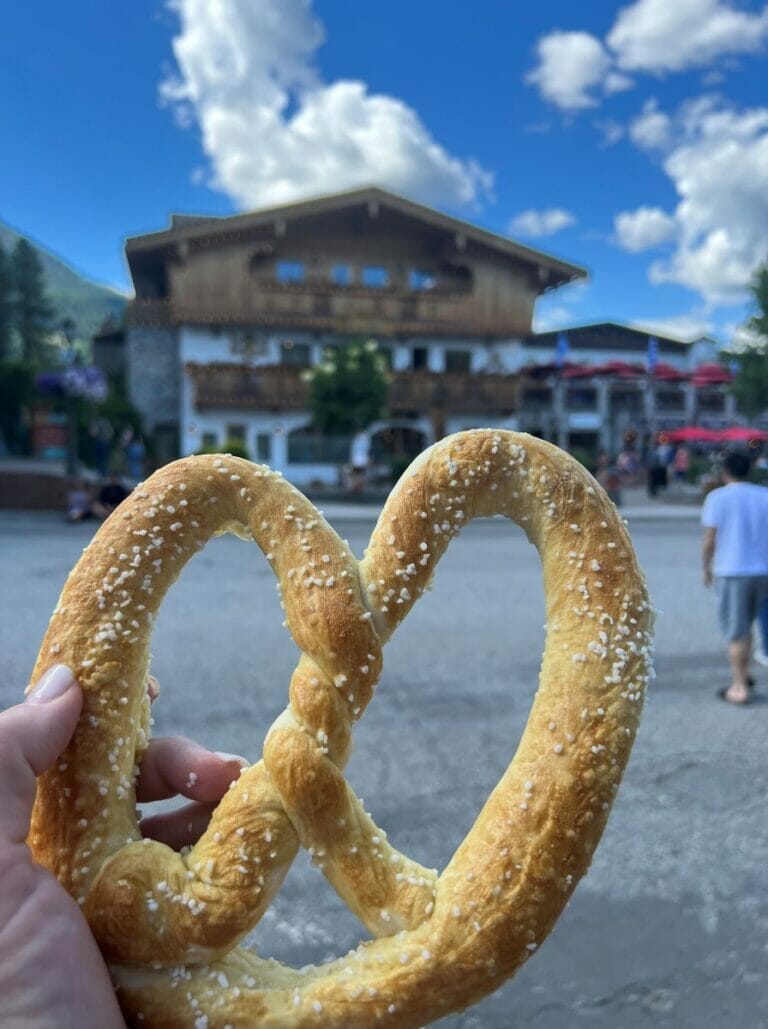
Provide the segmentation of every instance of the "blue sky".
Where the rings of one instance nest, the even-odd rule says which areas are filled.
[[[130,287],[121,252],[124,237],[165,226],[170,210],[222,214],[374,181],[589,267],[589,285],[563,290],[537,305],[537,328],[607,319],[643,324],[686,337],[709,331],[728,339],[745,314],[750,274],[768,254],[768,101],[765,95],[768,6],[734,0],[652,0],[524,5],[501,0],[480,0],[470,7],[431,0],[359,5],[337,0],[180,0],[173,6],[142,0],[129,5],[43,0],[6,9],[0,39],[0,218],[28,234],[96,280]]]

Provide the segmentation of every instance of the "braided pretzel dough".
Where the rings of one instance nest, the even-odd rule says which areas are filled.
[[[592,858],[631,749],[650,668],[651,609],[627,533],[611,502],[581,466],[551,444],[511,432],[476,430],[446,438],[420,456],[393,489],[360,564],[306,498],[274,472],[232,457],[189,457],[162,468],[132,494],[98,532],[64,586],[37,661],[33,679],[60,660],[75,669],[86,698],[76,734],[60,764],[40,779],[30,839],[33,852],[79,901],[110,965],[128,1022],[162,1026],[417,1026],[478,1000],[512,975],[546,937]],[[474,517],[499,514],[519,522],[541,554],[548,627],[538,692],[517,754],[440,878],[393,849],[343,779],[352,723],[362,715],[382,670],[381,648],[427,585],[450,540]],[[211,536],[229,530],[256,540],[279,579],[290,632],[303,653],[290,682],[290,704],[267,735],[262,761],[245,771],[219,805],[198,844],[182,856],[159,843],[141,839],[135,816],[134,778],[149,732],[148,674],[150,629],[164,594],[186,562]],[[311,848],[326,877],[376,939],[333,963],[299,972],[235,948],[274,897],[299,846]]]

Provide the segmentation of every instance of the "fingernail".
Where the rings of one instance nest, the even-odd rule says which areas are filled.
[[[216,756],[225,762],[236,762],[243,768],[250,767],[250,762],[245,758],[239,755],[223,752],[214,752]]]
[[[49,702],[63,695],[74,684],[74,675],[70,668],[62,664],[57,664],[50,668],[35,685],[26,698],[27,702],[40,704]]]

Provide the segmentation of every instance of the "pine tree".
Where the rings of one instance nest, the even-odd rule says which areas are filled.
[[[13,271],[10,258],[0,242],[0,360],[8,359],[10,356],[12,340],[12,332],[14,320],[14,282]]]
[[[47,348],[47,337],[53,312],[45,293],[45,277],[41,262],[36,252],[28,241],[22,238],[18,242],[13,251],[13,271],[16,296],[15,307],[15,324],[20,342],[22,360],[31,365],[39,365],[44,362]]]

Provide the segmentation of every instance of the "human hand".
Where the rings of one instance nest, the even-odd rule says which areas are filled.
[[[71,740],[82,705],[82,694],[69,669],[60,665],[49,670],[21,704],[0,713],[0,1024],[5,1029],[43,1029],[76,1026],[80,1029],[111,1029],[124,1026],[106,965],[80,908],[50,872],[35,864],[25,843],[36,789],[35,778],[51,766]],[[214,754],[181,737],[153,740],[144,756],[137,786],[137,800],[149,802],[182,794],[194,802],[178,811],[145,819],[140,825],[143,833],[177,848],[195,841],[206,827],[211,812],[246,762],[240,757]]]
[[[710,567],[705,567],[703,571],[703,581],[704,585],[708,588],[712,585],[713,581],[713,575],[712,571]]]

